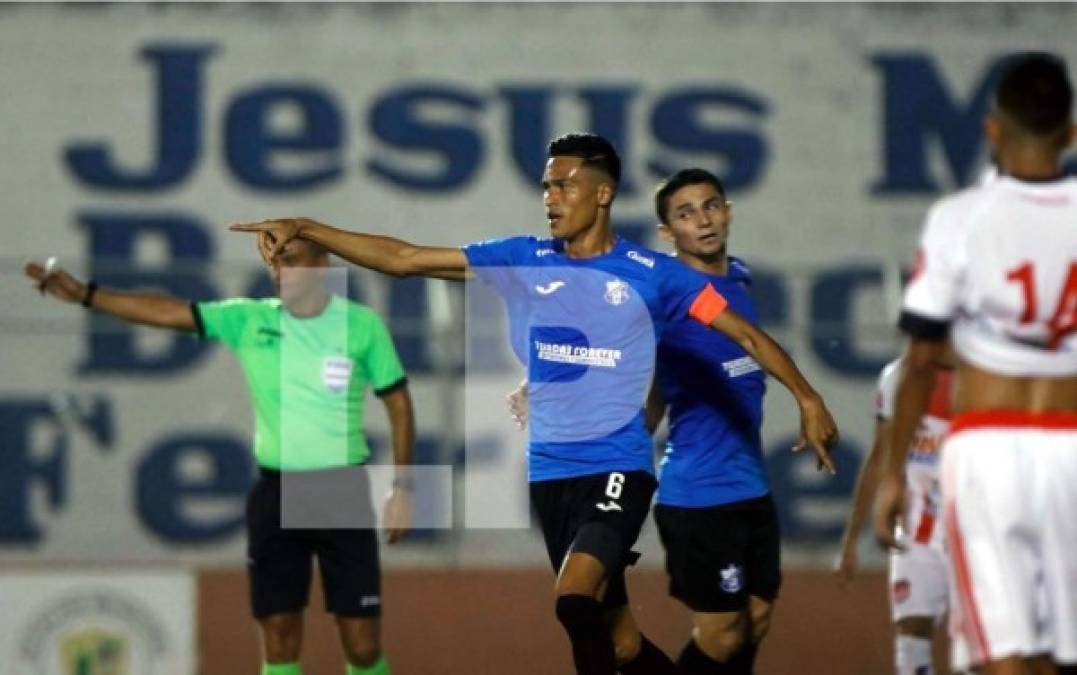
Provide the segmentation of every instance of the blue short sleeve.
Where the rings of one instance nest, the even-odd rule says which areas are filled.
[[[509,238],[487,240],[466,245],[462,249],[468,260],[469,265],[482,279],[483,273],[483,268],[504,267],[510,267],[522,265],[535,247],[536,241],[533,237],[513,237]]]
[[[660,270],[660,284],[661,300],[665,321],[675,321],[689,316],[691,307],[710,282],[706,275],[690,268],[673,258],[662,260],[663,269]]]

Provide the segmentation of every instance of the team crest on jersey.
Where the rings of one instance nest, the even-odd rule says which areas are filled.
[[[727,593],[736,593],[742,589],[743,585],[743,575],[741,567],[731,563],[728,567],[720,570],[720,589]]]
[[[323,382],[326,387],[331,393],[338,394],[344,393],[348,388],[353,369],[353,362],[349,357],[326,357],[323,362],[322,376]]]
[[[606,282],[606,291],[603,298],[610,304],[615,305],[620,305],[626,302],[629,298],[629,288],[627,283],[620,280]]]
[[[895,605],[904,603],[910,597],[910,584],[908,580],[898,580],[893,583],[892,588],[892,592],[893,602]]]

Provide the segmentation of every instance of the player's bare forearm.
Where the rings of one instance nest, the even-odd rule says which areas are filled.
[[[330,252],[358,266],[398,277],[421,276],[453,280],[469,279],[469,269],[466,255],[458,248],[420,246],[396,238],[344,230],[306,218],[287,218],[230,226],[233,231],[271,234],[274,244],[269,257],[275,256],[290,239],[301,238],[319,244]]]
[[[901,362],[901,369],[895,392],[895,404],[887,456],[883,468],[888,474],[896,476],[903,475],[908,452],[921,419],[926,412],[935,383],[936,369],[946,350],[946,341],[940,340],[912,339]]]
[[[25,268],[26,275],[37,282],[40,291],[67,303],[80,303],[96,311],[106,313],[128,322],[148,326],[193,332],[198,329],[188,301],[158,294],[120,291],[85,283],[61,268],[44,267],[36,263],[28,263]]]
[[[117,317],[128,322],[148,326],[192,332],[197,332],[197,326],[193,316],[189,301],[163,295],[128,292],[99,288],[94,295],[92,309]]]
[[[821,398],[804,377],[788,354],[765,332],[731,310],[726,309],[712,322],[711,327],[733,339],[769,373],[786,387],[802,407],[806,404],[816,404],[821,402]]]
[[[827,449],[836,444],[839,436],[837,426],[823,399],[809,384],[790,357],[771,337],[731,310],[727,309],[710,323],[712,328],[723,333],[735,341],[765,369],[788,389],[796,400],[800,410],[800,439],[794,447],[794,453],[810,445],[816,453],[819,469],[825,468],[832,474],[836,473],[836,467]]]
[[[861,467],[854,490],[853,506],[842,538],[843,546],[856,542],[870,511],[879,481],[881,465],[886,455],[886,450],[891,432],[891,423],[887,420],[881,419],[876,424],[875,437],[871,451]]]
[[[411,475],[410,469],[413,459],[415,440],[415,423],[413,406],[407,386],[402,386],[386,394],[382,398],[389,419],[395,475],[397,478],[407,480]]]

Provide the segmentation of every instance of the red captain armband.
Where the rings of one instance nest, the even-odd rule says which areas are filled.
[[[728,306],[728,302],[722,295],[718,293],[709,282],[696,297],[689,309],[688,313],[690,317],[707,326],[711,324]]]

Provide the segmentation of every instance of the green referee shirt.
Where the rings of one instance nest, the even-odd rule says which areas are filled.
[[[363,409],[367,385],[381,395],[405,383],[404,372],[384,322],[370,309],[333,294],[323,312],[315,317],[299,318],[287,313],[279,299],[258,300],[241,298],[191,304],[200,333],[204,338],[220,340],[238,355],[252,398],[255,421],[254,451],[260,466],[284,471],[311,470],[364,463],[370,455],[363,427]]]

